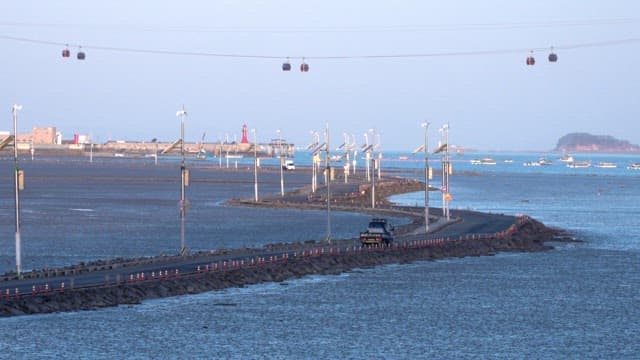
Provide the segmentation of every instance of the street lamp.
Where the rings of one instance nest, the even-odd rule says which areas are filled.
[[[370,159],[368,135],[365,131],[364,135],[365,143],[363,146],[365,153],[365,159],[366,169],[367,181],[370,181],[370,168],[369,161]]]
[[[15,185],[15,237],[16,259],[16,271],[19,277],[21,277],[22,268],[21,259],[21,247],[20,224],[20,209],[19,192],[21,187],[21,183],[20,179],[22,174],[18,167],[17,132],[17,112],[22,109],[21,105],[14,104],[12,107],[13,122],[14,128],[14,136],[13,140],[14,146],[14,163],[15,171],[14,175]]]
[[[185,194],[185,186],[187,186],[188,178],[188,172],[186,168],[185,162],[184,141],[184,120],[187,113],[183,105],[182,109],[176,112],[176,116],[181,117],[181,136],[180,140],[181,144],[181,187],[180,210],[181,232],[181,241],[180,254],[184,255],[187,251],[185,243],[185,221],[187,206]]]
[[[150,141],[155,144],[154,162],[155,165],[158,165],[158,142],[157,138],[154,138]]]
[[[425,121],[421,126],[424,128],[424,149],[425,183],[425,195],[424,199],[425,215],[425,233],[428,234],[429,232],[429,172],[428,153],[429,155],[428,148],[428,128],[430,123]]]
[[[443,216],[448,220],[450,219],[449,210],[448,204],[450,199],[449,180],[449,175],[450,169],[448,149],[449,135],[449,123],[443,125],[440,130],[442,134],[443,143],[442,147],[443,151],[442,156],[442,202]]]
[[[375,207],[375,171],[376,161],[375,157],[372,157],[371,159],[373,171],[374,171],[374,175],[372,176],[371,177],[371,208],[374,209]]]
[[[319,135],[317,131],[312,130],[310,133],[312,137],[312,142],[307,148],[311,150],[312,162],[312,176],[311,189],[312,193],[315,193],[317,186],[317,167],[316,156],[320,150],[319,144],[320,138],[319,140]]]
[[[331,243],[331,186],[330,188],[331,180],[330,152],[330,142],[329,125],[327,122],[326,127],[326,169],[325,169],[327,184],[327,242]]]
[[[279,155],[280,163],[280,178],[281,196],[284,196],[284,185],[283,164],[283,154],[281,134],[281,130],[279,129],[277,130],[278,138]]]
[[[258,181],[257,168],[258,164],[257,155],[257,140],[256,129],[251,130],[254,136],[254,192],[255,202],[258,202],[259,198],[258,197]]]

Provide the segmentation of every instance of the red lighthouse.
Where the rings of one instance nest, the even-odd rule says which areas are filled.
[[[248,133],[247,126],[245,123],[242,128],[242,136],[241,143],[244,144],[248,144],[249,142],[248,137]]]

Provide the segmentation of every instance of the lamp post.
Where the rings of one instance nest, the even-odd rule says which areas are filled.
[[[443,216],[448,220],[450,219],[448,205],[450,195],[449,190],[449,173],[450,169],[448,153],[448,140],[449,124],[444,124],[440,130],[442,134],[443,143],[442,164],[442,204]]]
[[[219,162],[219,168],[222,168],[222,140],[220,137],[219,142],[220,143],[219,146],[218,152]]]
[[[278,136],[279,160],[280,158],[279,164],[280,162],[280,178],[281,196],[284,196],[284,185],[283,164],[283,152],[282,145],[281,132],[279,128],[277,131]]]
[[[16,272],[21,279],[22,266],[21,261],[21,247],[20,224],[20,202],[19,198],[20,184],[20,179],[21,173],[19,169],[18,162],[17,137],[17,112],[22,109],[21,105],[14,104],[12,107],[13,122],[14,128],[14,137],[13,141],[14,145],[14,159],[15,171],[14,175],[15,185],[15,237],[16,259]]]
[[[185,220],[187,207],[185,193],[185,186],[187,185],[188,175],[185,163],[184,142],[184,120],[187,113],[183,105],[182,109],[176,112],[176,116],[181,117],[181,186],[180,210],[181,232],[181,241],[180,254],[183,255],[187,252],[185,241]]]
[[[368,149],[369,146],[368,141],[368,135],[365,131],[364,135],[365,141],[364,149],[365,147],[365,159],[366,169],[367,181],[370,181],[370,167],[369,163],[370,157],[370,153]]]
[[[374,209],[375,209],[375,173],[371,178],[371,208]],[[375,172],[376,161],[375,157],[372,157],[371,160],[374,171]]]
[[[257,140],[256,129],[251,130],[254,136],[254,196],[255,202],[258,202],[259,198],[258,197],[258,181],[257,168],[258,164],[257,153]]]
[[[154,162],[155,165],[158,165],[158,143],[157,138],[154,138],[150,141],[155,144]]]
[[[425,174],[425,193],[424,200],[425,214],[424,212],[425,220],[425,233],[428,234],[429,230],[429,172],[428,153],[429,155],[428,148],[428,128],[430,124],[429,122],[425,122],[421,125],[424,129],[424,152]]]
[[[325,169],[327,184],[327,242],[331,243],[331,188],[330,183],[331,185],[331,181],[330,150],[330,142],[329,125],[327,122],[326,127],[326,169]]]
[[[311,189],[312,193],[315,193],[317,186],[317,169],[316,156],[318,151],[319,151],[318,147],[319,143],[319,136],[317,131],[313,130],[311,131],[312,141],[308,148],[313,152],[311,153],[312,159],[312,176]]]
[[[376,141],[377,139],[376,146],[377,150],[378,148],[378,155],[377,168],[378,178],[380,181],[381,177],[381,162],[382,158],[381,145],[381,137],[380,133],[377,133],[376,136]]]
[[[450,219],[449,203],[451,198],[450,191],[449,176],[451,172],[451,166],[449,156],[449,131],[450,127],[448,122],[445,129],[445,142],[446,146],[445,151],[446,175],[445,173],[446,191],[445,197],[446,203],[446,216],[447,220],[451,220]]]

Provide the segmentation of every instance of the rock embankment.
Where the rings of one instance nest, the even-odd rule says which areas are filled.
[[[125,304],[137,304],[146,299],[197,293],[234,287],[238,287],[267,282],[279,282],[314,274],[338,274],[358,268],[365,268],[394,263],[404,263],[453,257],[492,255],[497,252],[510,251],[539,251],[549,249],[545,242],[552,240],[559,232],[529,218],[523,218],[507,231],[486,236],[468,235],[455,240],[446,239],[414,241],[394,244],[385,248],[338,247],[319,252],[309,251],[275,261],[243,266],[235,266],[224,269],[203,271],[166,278],[116,284],[106,286],[74,289],[27,296],[0,298],[0,316],[7,316],[68,311],[90,310]]]

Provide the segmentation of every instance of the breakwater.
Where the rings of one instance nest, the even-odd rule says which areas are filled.
[[[279,244],[275,246],[268,246],[261,250],[251,249],[242,257],[236,256],[203,263],[188,271],[171,269],[149,272],[135,272],[97,286],[68,288],[56,285],[45,288],[34,288],[32,293],[15,294],[9,289],[2,289],[0,300],[0,316],[9,316],[67,311],[90,310],[126,304],[137,304],[144,300],[177,295],[190,294],[267,282],[278,282],[314,274],[337,274],[359,268],[364,268],[394,263],[400,263],[456,257],[489,255],[506,251],[538,251],[550,249],[545,242],[553,239],[559,233],[528,217],[519,217],[511,227],[500,232],[488,234],[467,234],[454,238],[438,238],[398,242],[382,247],[362,247],[346,240],[330,243],[321,243],[302,247],[291,244]]]

